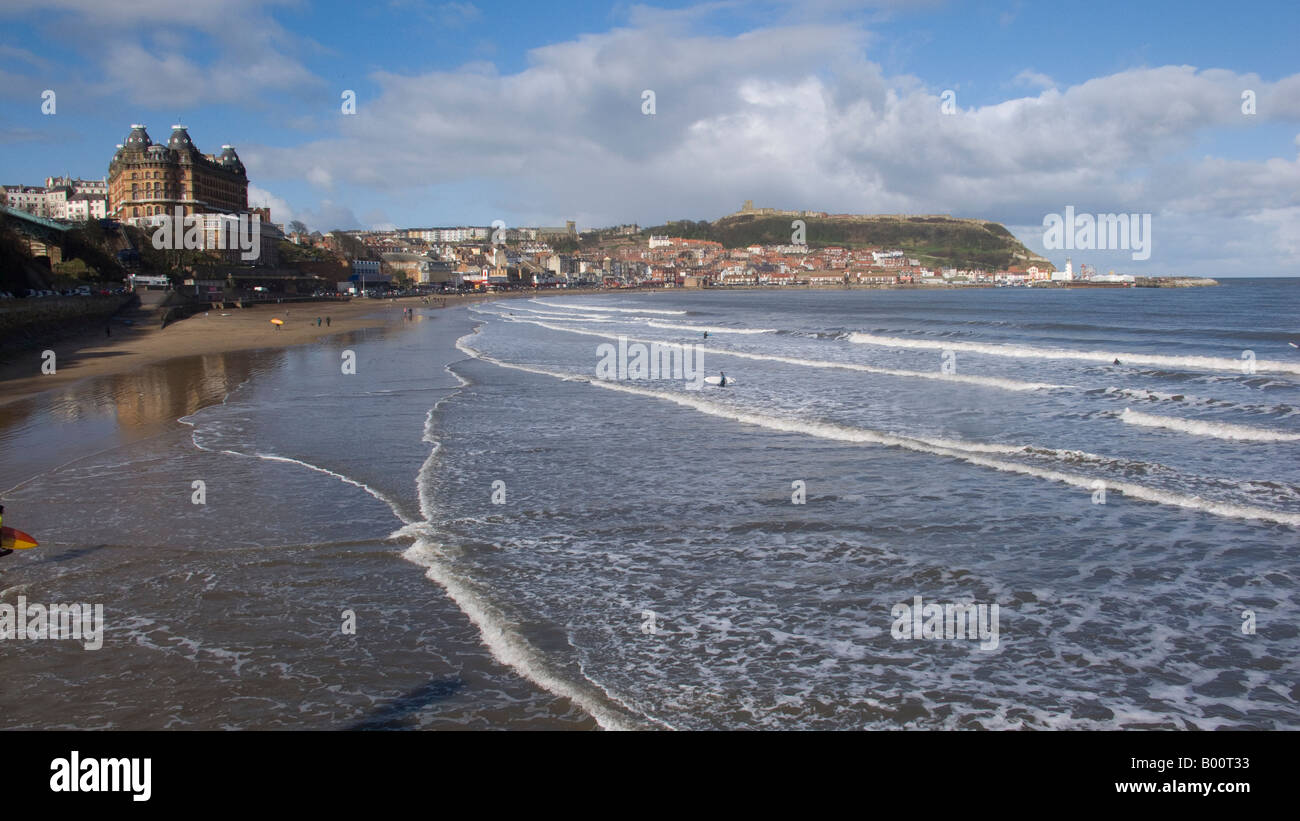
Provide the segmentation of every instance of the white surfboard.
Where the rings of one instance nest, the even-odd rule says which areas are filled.
[[[715,376],[711,376],[704,379],[705,384],[716,386],[721,385],[721,377]],[[731,377],[727,377],[726,382],[726,386],[730,386],[736,383],[735,379]]]

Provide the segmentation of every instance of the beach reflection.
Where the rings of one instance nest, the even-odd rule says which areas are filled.
[[[228,393],[253,378],[282,371],[296,358],[310,357],[322,348],[337,350],[369,340],[379,340],[408,328],[392,325],[343,333],[320,339],[313,345],[226,352],[180,357],[146,365],[133,371],[90,377],[14,402],[0,405],[0,494],[48,470],[112,448],[123,446],[183,426],[178,420],[224,400]]]
[[[224,399],[228,392],[257,374],[279,370],[288,352],[274,349],[184,357],[148,365],[135,371],[89,378],[19,401],[0,406],[0,489],[9,488],[54,467],[109,448],[117,447],[159,434],[180,424],[177,420]]]

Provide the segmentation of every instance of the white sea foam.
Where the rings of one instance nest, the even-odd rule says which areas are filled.
[[[521,306],[513,306],[509,310],[502,307],[498,309],[492,308],[481,308],[467,305],[467,310],[476,314],[504,319],[509,321],[520,318],[537,317],[554,320],[573,321],[583,321],[601,323],[610,323],[623,320],[612,320],[607,315],[585,314],[565,314],[532,310]],[[527,316],[521,317],[515,315],[516,310],[526,312]],[[498,306],[503,303],[492,303],[492,305]]]
[[[651,390],[616,381],[591,380],[588,384],[604,389],[644,396],[674,403],[713,416],[778,431],[810,435],[818,438],[860,444],[876,444],[952,458],[996,470],[1039,478],[1091,491],[1095,489],[1096,477],[1061,472],[984,456],[985,448],[1004,453],[1003,446],[904,436],[835,424],[778,418],[764,414],[742,411],[684,393],[671,393]],[[1259,520],[1300,527],[1300,515],[1253,506],[1211,500],[1125,482],[1105,481],[1106,488],[1135,499],[1194,510],[1222,517]],[[572,376],[540,368],[509,363],[493,358],[466,345],[461,339],[456,346],[469,355],[500,366],[560,379]]]
[[[551,671],[544,654],[510,628],[508,619],[467,582],[456,575],[443,557],[433,538],[431,521],[436,513],[434,501],[431,495],[434,470],[441,444],[433,435],[433,420],[438,407],[451,396],[439,400],[426,415],[423,440],[434,446],[417,474],[417,493],[423,522],[411,523],[391,535],[395,538],[415,538],[414,543],[402,557],[426,569],[427,577],[442,587],[478,630],[484,644],[498,662],[510,667],[548,692],[570,699],[589,714],[605,729],[637,729],[641,727],[635,720],[611,707],[607,700]],[[446,370],[456,377],[461,390],[470,383],[446,365]],[[472,356],[459,339],[456,348]]]
[[[607,318],[581,315],[538,315],[545,319],[574,322],[583,322],[607,324],[616,323],[624,320],[616,320]],[[508,316],[502,315],[501,318],[510,321],[527,321],[527,317]]]
[[[610,311],[623,313],[665,315],[684,315],[688,312],[681,310],[666,310],[621,308],[617,307],[584,305],[572,305],[546,300],[532,299],[531,302],[554,308],[562,308],[570,310],[580,310],[589,312],[602,313]]]
[[[1187,394],[1162,392],[1136,388],[1107,387],[1103,392],[1106,396],[1117,396],[1139,401],[1147,401],[1151,402],[1162,401],[1178,402],[1190,405],[1206,405],[1213,404],[1216,400]]]
[[[843,369],[875,374],[909,378],[916,378],[977,385],[1015,391],[1041,390],[1068,387],[1047,383],[1026,382],[998,377],[988,377],[965,374],[945,374],[939,371],[923,372],[875,367],[853,363],[803,359],[765,354],[759,354],[723,349],[709,348],[709,355],[722,355],[746,359],[777,362],[804,367]],[[518,320],[532,323],[548,329],[615,340],[620,339],[619,335],[554,325],[544,321]],[[659,340],[643,339],[623,336],[630,342],[639,342],[647,344],[676,345]]]
[[[775,329],[747,329],[667,323],[651,320],[647,322],[648,326],[662,329],[677,330],[683,330],[716,334],[734,334],[749,335],[771,333],[775,332]]]
[[[559,313],[551,311],[541,311],[521,306],[512,306],[508,310],[502,305],[502,311],[523,311],[529,314],[548,318],[571,319],[581,319],[599,321],[610,321],[608,315],[599,313],[585,314]]]
[[[1299,434],[1214,421],[1191,420],[1136,412],[1126,408],[1119,417],[1123,422],[1135,425],[1167,429],[1183,433],[1229,440],[1263,442],[1284,442],[1300,440]]]
[[[432,539],[413,528],[404,528],[396,534],[405,537],[415,536],[415,543],[403,554],[403,558],[426,569],[427,577],[442,587],[478,630],[484,644],[498,662],[509,667],[547,691],[572,701],[593,717],[602,728],[610,730],[647,729],[651,722],[636,720],[630,712],[624,712],[609,703],[610,694],[594,692],[594,685],[576,683],[552,671],[545,654],[534,647],[514,630],[509,619],[470,584],[453,572]]]
[[[848,336],[852,343],[902,348],[933,350],[952,350],[1014,358],[1074,360],[1111,364],[1117,358],[1125,365],[1145,365],[1176,369],[1193,369],[1240,372],[1243,360],[1226,357],[1156,355],[1127,352],[1083,351],[1005,344],[895,337],[856,332]],[[1300,374],[1300,363],[1259,360],[1255,362],[1256,372]]]
[[[346,484],[359,488],[389,507],[397,518],[408,525],[414,521],[404,514],[398,504],[384,493],[366,484],[334,471],[298,459],[263,453],[245,453],[228,449],[214,449],[205,447],[197,442],[197,428],[192,438],[196,447],[204,451],[274,462],[293,464],[333,477]]]

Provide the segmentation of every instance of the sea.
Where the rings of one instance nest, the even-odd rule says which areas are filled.
[[[1300,279],[1256,278],[1197,288],[673,291],[529,296],[402,313],[379,303],[383,325],[297,347],[178,358],[119,375],[85,379],[0,407],[0,492],[6,523],[33,534],[42,546],[0,559],[0,604],[102,604],[102,647],[63,636],[0,640],[0,728],[159,729],[1300,729]]]

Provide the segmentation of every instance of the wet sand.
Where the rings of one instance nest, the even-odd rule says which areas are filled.
[[[245,309],[213,310],[161,327],[160,315],[145,311],[128,314],[136,324],[111,323],[111,336],[106,337],[102,329],[51,344],[48,350],[55,351],[55,374],[42,374],[42,349],[33,348],[10,355],[0,367],[0,405],[77,380],[138,369],[142,365],[174,357],[295,345],[313,341],[323,336],[401,321],[401,309],[391,302],[355,301],[349,303],[264,305]],[[278,331],[270,320],[278,317],[286,322]],[[322,319],[328,314],[332,323],[326,328]],[[316,327],[316,315],[322,316],[321,327]]]
[[[125,372],[168,358],[235,351],[286,347],[312,342],[323,337],[402,322],[403,308],[423,310],[481,300],[538,296],[532,292],[432,296],[428,305],[418,297],[396,299],[355,299],[349,302],[290,303],[210,311],[161,327],[160,314],[145,309],[125,314],[137,324],[111,323],[111,337],[106,337],[101,329],[53,342],[46,348],[36,347],[6,355],[0,362],[0,406],[85,378]],[[540,292],[545,296],[575,296],[610,292],[578,289]],[[55,351],[55,373],[42,374],[43,350]],[[316,317],[330,317],[331,324],[316,326]],[[273,317],[285,320],[278,330],[270,321]]]
[[[433,446],[425,438],[432,404],[460,389],[447,363],[463,358],[454,343],[477,322],[460,311],[430,311],[416,301],[415,321],[402,321],[402,305],[369,301],[356,320],[387,322],[380,327],[335,333],[312,344],[266,344],[260,349],[171,357],[72,383],[0,407],[0,497],[9,508],[5,521],[37,534],[42,546],[0,559],[0,603],[81,603],[103,607],[97,639],[0,640],[0,729],[340,729],[595,729],[595,721],[575,704],[528,681],[484,647],[480,631],[421,564],[404,558],[413,540],[393,534],[407,520],[421,518],[417,480]],[[151,336],[164,338],[188,325],[190,335],[224,327],[199,315]],[[355,348],[360,368],[344,377],[337,363],[343,348]],[[370,431],[342,430],[338,420],[361,421]],[[356,614],[356,631],[342,629],[345,610]],[[196,503],[194,480],[203,480],[204,498]]]

